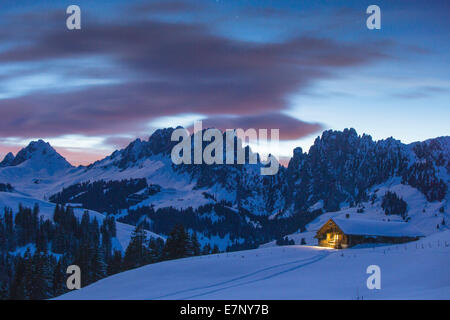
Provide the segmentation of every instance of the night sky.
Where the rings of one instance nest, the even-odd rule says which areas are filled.
[[[353,127],[361,134],[366,132],[378,140],[392,136],[406,143],[449,134],[450,106],[450,1],[308,0],[168,0],[156,1],[50,0],[1,0],[0,5],[0,158],[8,151],[16,152],[31,140],[41,138],[48,141],[73,164],[87,164],[107,155],[138,137],[146,139],[157,128],[181,125],[189,128],[196,119],[203,119],[206,126],[280,129],[282,156],[291,156],[293,147],[300,146],[306,150],[323,130]],[[82,30],[69,31],[66,27],[66,8],[73,3],[82,9]],[[366,9],[371,3],[381,7],[381,30],[368,30]]]

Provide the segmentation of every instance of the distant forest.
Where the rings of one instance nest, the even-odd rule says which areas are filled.
[[[201,248],[195,233],[191,236],[187,233],[182,225],[176,225],[170,232],[166,242],[159,238],[148,238],[142,225],[138,225],[132,234],[130,242],[124,253],[113,249],[112,241],[116,236],[116,224],[113,216],[106,217],[101,224],[95,217],[91,218],[86,211],[81,219],[77,219],[71,207],[56,206],[53,215],[53,220],[46,220],[39,216],[39,207],[26,208],[19,205],[18,211],[14,214],[11,208],[6,208],[4,212],[0,217],[0,299],[46,299],[58,296],[68,291],[66,284],[67,275],[66,270],[69,265],[78,265],[82,271],[82,287],[110,275],[155,262],[192,256],[219,252],[217,246],[212,247],[208,244]]]

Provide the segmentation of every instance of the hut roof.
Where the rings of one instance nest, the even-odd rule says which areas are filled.
[[[424,235],[414,227],[405,222],[389,222],[369,220],[355,219],[347,219],[338,218],[334,219],[330,219],[346,234],[351,235],[380,236],[393,237],[419,237]]]

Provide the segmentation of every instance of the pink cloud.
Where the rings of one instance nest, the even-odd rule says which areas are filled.
[[[19,39],[29,39],[0,52],[0,64],[22,63],[106,56],[115,63],[107,69],[111,74],[126,74],[120,83],[81,87],[76,90],[53,91],[45,90],[22,96],[0,100],[0,137],[51,137],[67,134],[106,135],[132,132],[145,132],[150,121],[159,117],[190,113],[203,114],[212,118],[228,115],[255,116],[266,114],[277,114],[288,108],[287,95],[303,91],[314,82],[331,76],[335,70],[355,66],[364,65],[387,57],[382,50],[389,46],[379,46],[375,43],[362,45],[329,39],[309,37],[300,37],[277,43],[257,43],[235,40],[211,34],[208,26],[196,24],[178,24],[144,20],[122,23],[99,23],[92,19],[88,29],[68,35],[63,28],[38,27],[32,30],[17,25],[10,28]],[[91,75],[99,72],[104,75],[105,71],[100,64],[87,72]],[[0,39],[12,39],[11,31],[2,30]],[[299,129],[291,129],[285,132],[286,138],[293,138]],[[49,24],[53,23],[53,16],[49,14]],[[75,77],[83,76],[78,72]]]

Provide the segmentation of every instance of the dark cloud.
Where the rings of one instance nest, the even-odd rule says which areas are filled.
[[[119,84],[99,85],[80,88],[71,91],[59,92],[42,91],[25,96],[0,100],[0,137],[17,136],[23,137],[54,136],[65,134],[97,134],[106,135],[147,130],[149,121],[158,117],[186,113],[200,113],[219,120],[221,115],[242,115],[244,119],[263,122],[269,120],[263,115],[268,114],[281,121],[288,121],[283,137],[299,136],[303,127],[312,130],[307,124],[284,118],[279,112],[287,108],[287,97],[306,88],[316,80],[330,76],[338,69],[366,64],[386,57],[381,48],[385,50],[387,46],[378,46],[374,43],[368,44],[344,43],[331,39],[307,37],[299,37],[278,43],[257,43],[241,41],[211,34],[205,25],[178,24],[144,20],[124,23],[100,23],[90,18],[81,31],[68,31],[63,27],[28,30],[28,41],[21,42],[0,52],[0,64],[24,63],[95,57],[107,57],[114,64],[103,70],[101,63],[94,69],[101,74],[125,75]],[[11,37],[11,31],[2,30],[0,38]],[[295,124],[300,126],[293,130]]]
[[[317,132],[324,129],[323,125],[316,123],[311,123],[299,120],[283,114],[277,113],[268,113],[270,114],[265,114],[235,117],[223,116],[207,118],[201,122],[204,129],[209,128],[217,128],[223,131],[229,129],[240,128],[246,130],[252,128],[257,129],[267,129],[270,137],[270,129],[279,129],[280,137],[281,140],[295,140]],[[192,131],[192,126],[188,129]]]

